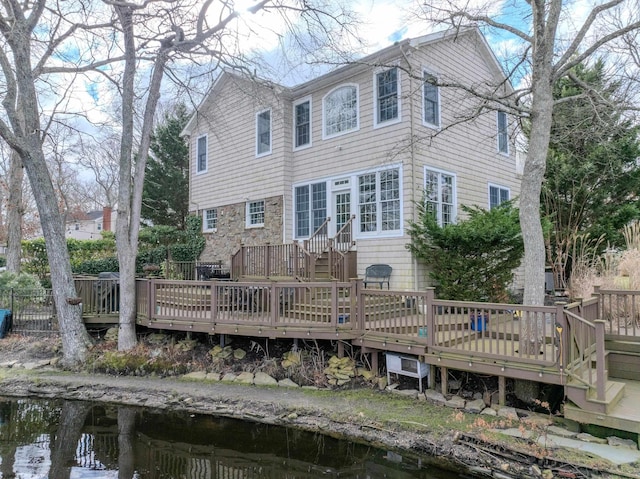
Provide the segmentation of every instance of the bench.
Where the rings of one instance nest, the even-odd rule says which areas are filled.
[[[367,267],[365,271],[365,277],[363,281],[365,289],[369,283],[378,284],[380,285],[380,289],[383,289],[383,286],[386,282],[388,290],[390,287],[390,278],[392,270],[392,267],[386,264],[374,264]]]

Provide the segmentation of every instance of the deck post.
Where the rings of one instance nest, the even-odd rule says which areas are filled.
[[[605,400],[606,381],[605,372],[605,320],[595,320],[594,322],[596,330],[596,368],[597,390],[597,399],[602,401]]]
[[[156,292],[154,283],[156,281],[152,279],[147,281],[148,289],[148,298],[149,303],[148,305],[149,319],[150,323],[155,318],[157,312],[156,307],[155,291]]]
[[[338,318],[338,281],[334,279],[331,283],[331,321],[337,332]]]
[[[436,385],[436,380],[435,378],[437,369],[435,365],[430,365],[430,370],[428,378],[428,386],[426,386],[430,389],[435,389]]]
[[[270,308],[271,312],[270,317],[270,322],[272,327],[275,327],[279,316],[280,310],[280,304],[279,298],[280,292],[276,282],[272,281],[269,288],[270,292]]]
[[[504,376],[499,376],[498,379],[498,385],[499,389],[498,394],[498,401],[500,406],[505,406],[506,404],[506,377]]]
[[[448,394],[448,368],[446,367],[442,367],[440,368],[441,374],[441,392],[444,396]]]
[[[379,373],[379,352],[376,350],[372,350],[371,353],[371,368],[373,373],[377,376]]]
[[[344,344],[342,341],[338,341],[338,349],[337,354],[339,358],[343,358],[344,356]]]
[[[435,343],[436,332],[435,323],[435,319],[433,302],[435,296],[433,287],[429,287],[426,291],[425,301],[427,328],[427,347],[432,347]]]

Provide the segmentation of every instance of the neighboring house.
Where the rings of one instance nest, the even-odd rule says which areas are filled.
[[[105,207],[101,210],[86,212],[80,212],[74,213],[67,217],[66,223],[65,236],[71,238],[82,240],[93,239],[102,239],[102,231],[113,231],[115,223],[115,215],[110,207]]]
[[[255,81],[234,73],[223,72],[184,129],[190,145],[190,191],[192,208],[202,216],[207,245],[201,257],[227,262],[240,245],[280,244],[308,238],[329,217],[329,235],[334,234],[351,215],[355,215],[354,234],[358,274],[362,276],[366,267],[376,262],[392,265],[391,288],[407,289],[425,286],[424,272],[407,250],[406,222],[416,218],[415,203],[425,196],[441,224],[457,221],[461,204],[473,204],[488,208],[520,194],[510,118],[496,107],[486,109],[472,121],[459,122],[477,108],[478,101],[462,90],[437,86],[457,81],[482,87],[510,88],[498,63],[478,29],[438,33],[398,43],[368,57],[293,88]]]

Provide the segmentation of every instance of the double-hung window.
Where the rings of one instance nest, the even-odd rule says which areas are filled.
[[[311,145],[311,104],[310,100],[304,100],[294,105],[294,143],[296,149],[301,147]]]
[[[497,111],[497,145],[499,153],[507,154],[509,153],[508,142],[508,127],[507,116],[506,112],[502,111]]]
[[[323,100],[323,105],[324,137],[330,137],[339,135],[359,128],[358,106],[358,87],[351,85],[347,85],[338,88],[326,95]]]
[[[198,137],[197,141],[196,154],[196,173],[202,173],[207,171],[208,156],[207,151],[207,135]]]
[[[491,209],[498,206],[503,203],[509,201],[510,197],[510,189],[496,185],[489,185],[489,208]]]
[[[441,226],[451,224],[455,221],[456,193],[455,175],[437,170],[429,169],[425,169],[425,183],[424,194],[425,208],[430,212]]]
[[[373,173],[369,173],[358,176],[358,195],[359,229],[360,233],[387,232],[401,231],[400,184],[400,173],[398,167]]]
[[[303,185],[295,187],[295,237],[302,238],[308,237],[320,227],[326,219],[327,215],[327,190],[325,182]]]
[[[265,220],[265,203],[263,199],[258,201],[250,201],[246,203],[246,227],[257,227],[264,226]]]
[[[256,117],[256,156],[266,155],[271,153],[272,135],[271,110],[264,110],[266,111],[259,112]]]
[[[395,121],[399,119],[399,93],[398,72],[398,68],[391,68],[375,75],[376,109],[376,115],[375,122],[377,125]]]
[[[440,126],[440,98],[439,89],[437,85],[437,80],[435,76],[424,71],[423,96],[423,123],[428,126],[439,128]]]
[[[217,225],[218,213],[216,208],[211,208],[213,209],[208,209],[203,212],[203,231],[207,232],[211,232],[217,230]]]

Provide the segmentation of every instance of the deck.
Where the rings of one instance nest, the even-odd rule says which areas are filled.
[[[640,388],[632,382],[640,379],[640,346],[635,334],[640,331],[636,326],[635,307],[636,295],[613,298],[614,292],[600,292],[597,297],[569,305],[535,306],[436,300],[432,291],[393,291],[363,288],[362,281],[338,282],[253,281],[249,282],[210,281],[178,281],[151,279],[138,281],[136,295],[138,324],[155,329],[272,338],[294,338],[338,340],[339,352],[348,343],[360,348],[364,354],[371,354],[371,364],[378,369],[378,354],[389,352],[409,355],[445,373],[447,368],[507,378],[521,379],[564,386],[568,400],[567,416],[595,424],[599,421],[640,434],[640,411],[635,418],[631,410],[623,405],[640,400]],[[117,316],[112,295],[118,290],[103,283],[100,288],[85,285],[77,289],[90,295],[83,304],[87,321],[107,321]],[[620,383],[611,371],[630,371],[636,371]],[[614,309],[628,313],[621,318],[611,316]]]

